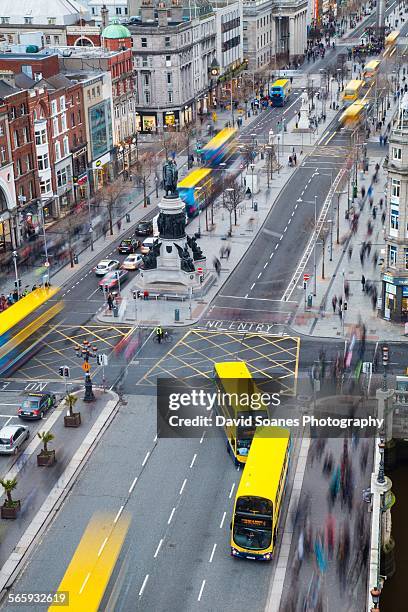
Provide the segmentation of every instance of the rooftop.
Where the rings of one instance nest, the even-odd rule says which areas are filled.
[[[129,30],[126,26],[121,24],[116,20],[115,20],[103,30],[101,36],[106,39],[115,39],[130,38],[131,34]]]

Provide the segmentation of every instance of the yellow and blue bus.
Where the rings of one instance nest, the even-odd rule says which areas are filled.
[[[178,183],[177,187],[180,198],[185,202],[187,216],[191,218],[195,217],[209,202],[212,193],[213,187],[212,170],[209,168],[199,168],[192,171]]]
[[[256,431],[236,495],[231,526],[231,556],[254,560],[271,561],[276,543],[279,524],[279,519],[284,498],[291,453],[291,438],[289,430],[278,427],[259,427]]]
[[[37,288],[1,313],[0,314],[0,374],[11,373],[25,362],[34,352],[40,348],[47,333],[43,331],[42,327],[57,315],[63,308],[63,301],[56,301],[51,305],[47,302],[55,297],[60,288]]]
[[[360,96],[365,84],[364,80],[351,80],[345,88],[343,95],[343,103],[347,106],[358,100]]]
[[[285,105],[288,100],[290,96],[292,91],[291,84],[289,79],[278,79],[271,86],[269,95],[273,106],[280,107]]]
[[[218,167],[221,162],[227,162],[228,160],[233,154],[236,148],[236,141],[237,129],[233,128],[224,128],[213,137],[202,149],[201,155],[204,164],[213,168]]]

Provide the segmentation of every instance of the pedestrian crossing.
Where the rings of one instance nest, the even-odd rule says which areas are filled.
[[[327,158],[334,157],[338,157],[345,158],[349,153],[349,148],[345,146],[339,145],[334,145],[330,146],[318,145],[313,151],[309,157],[323,157]]]

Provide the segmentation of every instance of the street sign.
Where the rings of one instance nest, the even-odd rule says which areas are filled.
[[[308,282],[310,279],[310,275],[305,273],[303,276],[303,278],[304,282]]]
[[[199,273],[199,275],[203,274],[203,269],[202,267],[198,267],[196,271],[198,275]]]
[[[98,365],[107,366],[108,364],[108,356],[105,354],[98,354],[97,357],[97,361]]]
[[[91,367],[89,363],[88,362],[84,362],[82,365],[82,368],[84,372],[88,373],[90,371]]]
[[[363,362],[362,369],[363,373],[366,374],[372,374],[372,370],[373,364],[370,362]]]

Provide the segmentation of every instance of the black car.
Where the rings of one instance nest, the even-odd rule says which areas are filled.
[[[137,249],[140,245],[140,241],[137,240],[133,238],[127,238],[123,240],[122,240],[118,247],[118,252],[122,254],[131,254],[135,253]]]
[[[135,234],[137,235],[148,236],[152,234],[153,234],[153,223],[150,219],[150,221],[142,221],[138,223],[135,230]]]
[[[26,395],[18,409],[18,416],[23,419],[42,419],[47,411],[51,409],[56,403],[56,397],[53,393],[47,392],[41,392],[39,393],[30,393]]]

